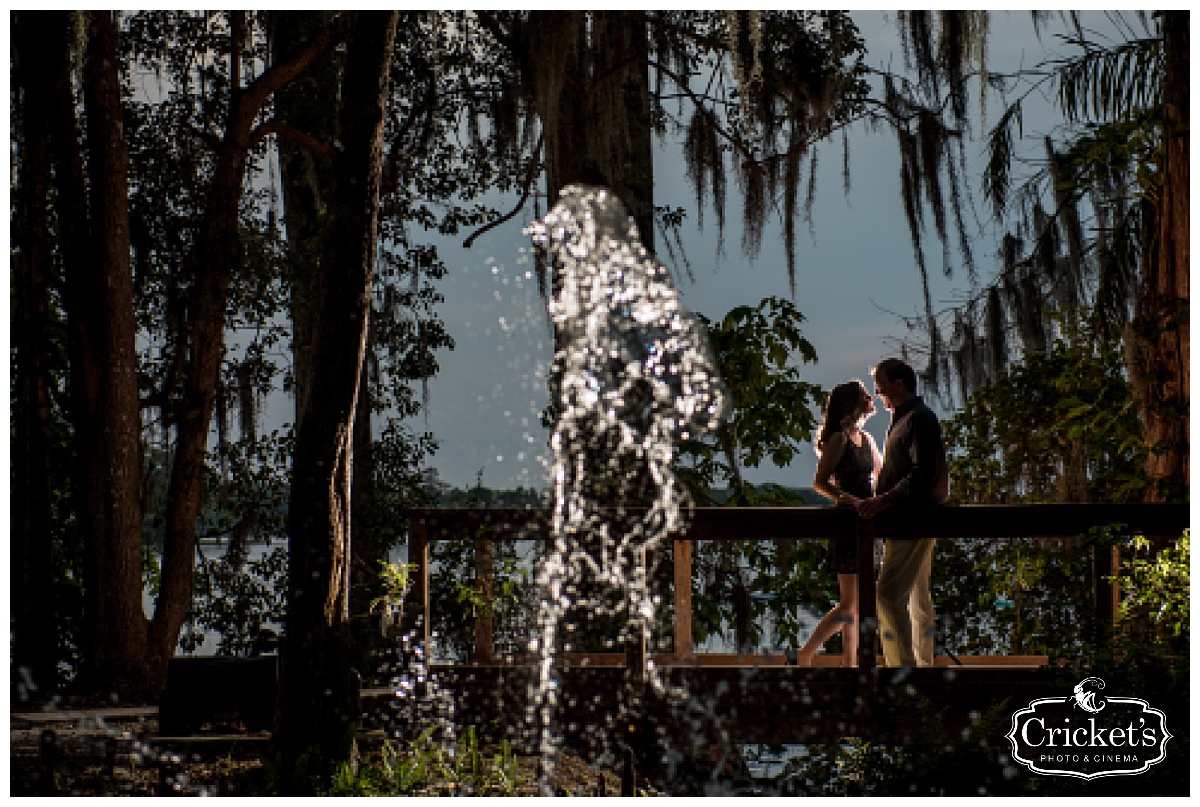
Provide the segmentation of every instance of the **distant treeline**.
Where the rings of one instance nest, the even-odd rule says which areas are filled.
[[[440,483],[432,491],[437,507],[547,507],[551,505],[551,492],[530,487],[519,487],[509,490],[498,490],[480,486],[464,489],[454,488]],[[811,488],[802,488],[770,485],[792,502],[802,505],[827,505],[831,503]],[[711,496],[716,505],[726,505],[735,494],[732,488],[712,489]]]

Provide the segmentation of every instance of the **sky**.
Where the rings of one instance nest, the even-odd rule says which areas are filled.
[[[468,251],[456,240],[439,247],[451,273],[439,286],[446,299],[439,312],[457,347],[441,355],[441,372],[430,384],[429,410],[410,424],[414,429],[433,431],[442,445],[432,461],[443,481],[462,488],[481,482],[490,488],[545,487],[548,432],[539,424],[538,413],[547,405],[546,374],[552,355],[552,335],[532,271],[529,240],[520,230],[532,217],[532,205],[515,219],[479,238]],[[850,130],[851,192],[843,193],[841,138],[821,147],[812,231],[798,227],[796,305],[806,319],[802,331],[817,351],[817,364],[800,365],[803,378],[826,389],[853,377],[870,384],[870,368],[896,350],[907,329],[899,317],[921,314],[923,296],[899,193],[899,157],[892,132],[858,125]],[[724,254],[718,254],[716,227],[710,210],[702,232],[695,227],[694,197],[686,178],[678,142],[659,143],[656,153],[656,204],[685,207],[690,213],[683,237],[692,273],[674,271],[685,305],[715,320],[737,305],[756,305],[764,296],[790,296],[779,221],[768,223],[758,259],[751,262],[741,255],[740,200],[733,185],[728,199]],[[1045,25],[1039,42],[1027,12],[994,12],[988,46],[989,69],[998,72],[1033,66],[1044,59],[1057,23]],[[989,282],[997,266],[998,233],[990,226],[979,183],[984,145],[977,131],[967,144],[969,189],[981,228],[973,244],[980,281]],[[893,13],[854,12],[866,44],[868,65],[898,70],[903,64]],[[810,487],[817,455],[805,446],[787,468],[765,465],[743,471],[748,482]],[[941,275],[940,249],[929,231],[927,251],[935,310],[970,291],[968,274],[957,264],[950,279]],[[1025,111],[1025,137],[1039,151],[1042,132],[1053,126],[1054,114],[1046,104]],[[866,425],[881,446],[889,415],[881,409]],[[1003,102],[992,96],[987,111],[990,121],[998,117]],[[506,211],[513,201],[503,199],[496,207]],[[975,231],[975,217],[968,213],[968,228]]]

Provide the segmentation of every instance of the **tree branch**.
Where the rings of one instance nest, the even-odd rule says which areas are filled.
[[[282,87],[300,75],[344,39],[348,30],[348,14],[339,14],[326,28],[311,39],[288,60],[270,66],[246,87],[238,105],[238,116],[236,121],[231,122],[229,137],[236,142],[250,137],[253,121],[270,96]]]
[[[543,136],[539,134],[539,139],[532,154],[529,168],[524,185],[521,198],[518,203],[510,212],[478,229],[464,241],[464,247],[469,249],[478,237],[514,217],[524,206],[527,202],[531,193],[533,182],[536,177],[540,161],[539,157],[542,150]]]
[[[285,122],[273,119],[259,126],[252,132],[248,142],[248,147],[253,147],[269,135],[274,134],[286,139],[323,157],[332,158],[336,152],[334,148],[300,129]]]

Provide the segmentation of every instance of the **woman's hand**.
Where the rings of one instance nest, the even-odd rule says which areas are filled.
[[[866,500],[860,500],[857,506],[858,515],[862,518],[867,519],[871,518],[879,512],[893,504],[894,495],[890,492],[880,496],[875,496]]]
[[[863,504],[865,500],[851,494],[844,492],[838,495],[837,504],[841,506],[850,506],[857,509]]]

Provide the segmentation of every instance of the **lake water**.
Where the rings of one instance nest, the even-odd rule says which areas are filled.
[[[719,635],[711,635],[703,642],[697,644],[695,651],[705,653],[724,653],[733,651],[732,643],[727,639]],[[193,651],[187,652],[182,649],[176,649],[179,655],[214,655],[217,651],[218,635],[210,632],[206,636],[202,644]],[[285,545],[281,539],[270,544],[258,543],[251,545],[248,561],[260,561],[267,553]],[[205,543],[200,549],[210,562],[221,557],[227,548],[225,544]],[[406,563],[408,559],[407,545],[403,545],[392,549],[388,560],[393,563]],[[149,588],[143,590],[143,607],[148,616],[153,613],[154,601]],[[815,626],[821,615],[816,613],[803,612],[800,616],[802,623],[810,627]],[[762,632],[764,636],[769,637],[774,635],[772,624],[763,623]],[[773,647],[762,647],[762,651],[783,655],[784,648]],[[277,631],[281,628],[275,623],[265,623]],[[769,611],[763,618],[770,620]],[[161,557],[156,557],[157,561],[161,562]]]

